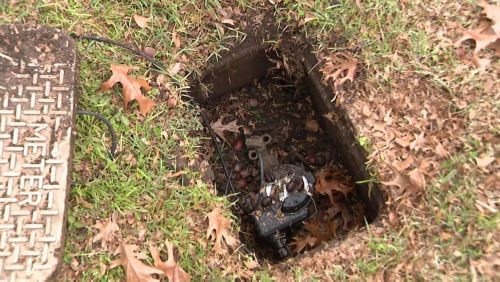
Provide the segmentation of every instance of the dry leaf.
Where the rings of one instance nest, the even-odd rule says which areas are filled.
[[[135,78],[128,75],[128,71],[137,69],[139,68],[125,65],[111,65],[110,69],[111,69],[113,73],[111,77],[105,82],[101,85],[100,91],[106,91],[113,87],[117,82],[121,83],[123,87],[123,91],[122,91],[125,104],[124,107],[127,108],[129,102],[136,100],[138,103],[141,114],[146,115],[152,108],[155,104],[154,101],[144,96],[141,92],[141,87],[147,91],[152,89],[146,80]]]
[[[338,179],[343,175],[342,171],[329,167],[331,168],[326,168],[321,170],[316,173],[316,181],[315,190],[319,193],[328,196],[333,206],[336,202],[333,192],[336,191],[342,193],[346,198],[348,193],[349,193],[353,190],[353,186],[345,183],[345,182]]]
[[[485,169],[483,168],[485,168],[496,160],[496,158],[495,157],[485,156],[487,157],[477,158],[475,159],[478,167]]]
[[[167,248],[168,258],[165,262],[161,260],[158,250],[150,242],[150,251],[152,256],[154,260],[154,266],[163,271],[163,275],[168,278],[168,282],[179,282],[190,281],[191,277],[179,266],[175,260],[173,250],[173,245],[167,240],[165,243]]]
[[[395,175],[394,179],[390,181],[385,181],[381,183],[388,186],[394,186],[399,187],[402,192],[407,191],[416,193],[420,192],[424,189],[425,185],[425,180],[423,175],[419,169],[417,168],[411,171],[408,175],[401,172],[396,169],[392,165],[388,164],[388,165],[393,171]]]
[[[174,45],[176,48],[180,48],[181,46],[181,41],[175,29],[172,32],[172,39],[171,39],[174,44]]]
[[[410,177],[408,175],[401,173],[398,171],[394,169],[395,178],[393,180],[389,181],[383,181],[382,184],[389,186],[396,186],[400,188],[403,191],[407,190],[412,185]]]
[[[221,22],[225,24],[227,24],[232,26],[236,25],[235,24],[234,20],[226,18],[223,18]]]
[[[134,20],[137,25],[141,28],[146,28],[149,20],[150,19],[136,14],[134,14],[133,17]]]
[[[244,263],[246,267],[250,270],[256,269],[256,268],[260,267],[259,263],[255,260],[251,260],[253,261],[245,261]]]
[[[417,168],[416,168],[411,171],[410,172],[408,175],[410,178],[411,183],[414,184],[410,187],[410,191],[413,192],[418,193],[424,190],[425,186],[425,179],[423,173]]]
[[[351,54],[344,52],[339,52],[325,59],[326,60],[325,64],[322,69],[325,83],[331,79],[334,83],[334,87],[340,86],[348,80],[353,81],[355,74],[358,60],[354,58]]]
[[[295,247],[293,251],[296,253],[298,253],[300,252],[306,248],[310,247],[314,247],[317,241],[317,239],[309,234],[308,234],[304,236],[297,236],[293,237],[293,239],[294,241],[290,244]]]
[[[230,221],[224,217],[221,213],[221,208],[216,208],[206,216],[208,217],[209,225],[207,229],[207,239],[211,240],[215,240],[214,245],[214,249],[216,253],[220,253],[222,250],[222,242],[224,241],[226,245],[232,247],[236,246],[238,242],[237,239],[230,235],[228,230],[230,227]]]
[[[472,62],[476,68],[484,68],[490,64],[491,60],[487,58],[479,58],[479,52],[488,47],[495,49],[497,55],[500,55],[500,7],[488,4],[486,1],[481,1],[480,6],[483,6],[483,12],[490,21],[482,20],[477,28],[465,31],[463,36],[455,42],[455,47],[459,47],[462,42],[471,39],[475,41],[475,48],[473,53]]]
[[[224,118],[224,116],[221,116],[218,120],[210,124],[211,127],[216,134],[222,139],[227,142],[228,142],[224,135],[224,131],[227,131],[235,133],[240,133],[239,128],[242,127],[245,134],[249,134],[250,132],[245,128],[241,126],[238,126],[236,120],[230,122],[226,124],[223,124],[222,121]]]
[[[100,230],[99,231],[92,239],[92,243],[98,242],[101,241],[101,245],[102,249],[107,247],[107,243],[112,242],[116,237],[116,232],[120,231],[119,230],[119,227],[117,223],[117,214],[113,213],[111,217],[106,220],[105,222],[99,221],[92,227],[94,227]]]
[[[175,74],[179,73],[181,67],[181,63],[179,62],[176,63],[171,67],[169,71],[170,75],[177,75]]]
[[[137,252],[138,246],[121,243],[117,250],[115,251],[115,255],[119,253],[121,258],[115,260],[111,262],[110,269],[115,267],[119,265],[123,265],[126,275],[126,282],[155,282],[160,280],[154,278],[150,275],[157,274],[161,274],[164,272],[154,267],[145,264],[139,259],[144,259],[147,257],[142,253]]]
[[[439,142],[436,147],[435,150],[436,154],[439,156],[444,158],[445,157],[449,157],[450,155],[450,153],[445,149],[443,145]]]
[[[487,18],[491,19],[494,23],[499,24],[500,22],[500,7],[493,5],[489,5],[487,1],[483,0],[479,5],[483,7],[483,13],[485,13]],[[499,31],[497,28],[496,31]]]

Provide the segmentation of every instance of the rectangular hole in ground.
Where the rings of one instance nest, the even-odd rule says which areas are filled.
[[[317,71],[297,71],[296,75],[287,73],[283,68],[276,68],[284,63],[276,51],[266,52],[263,46],[250,45],[224,58],[206,73],[202,80],[203,84],[196,95],[215,131],[222,136],[222,155],[229,168],[234,191],[227,184],[224,169],[216,152],[210,158],[216,178],[219,191],[223,194],[235,194],[238,201],[233,212],[242,219],[240,239],[259,257],[272,260],[285,258],[315,247],[328,240],[341,238],[351,230],[374,220],[380,211],[381,199],[377,188],[366,183],[354,184],[367,176],[363,158],[361,163],[356,163],[364,154],[359,147],[349,145],[354,137],[351,132],[338,132],[348,127],[342,124],[328,124],[324,117],[326,111],[336,110],[326,104],[325,91],[313,81]],[[292,69],[299,70],[307,66],[299,62]],[[335,140],[344,137],[351,140]],[[207,88],[212,91],[200,91]],[[240,132],[234,129],[240,126]]]

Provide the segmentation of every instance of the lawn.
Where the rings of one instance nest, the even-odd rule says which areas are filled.
[[[109,157],[110,138],[105,126],[94,118],[78,116],[74,164],[64,261],[58,278],[69,280],[118,280],[125,276],[122,267],[108,269],[120,241],[141,246],[142,251],[148,251],[147,243],[152,242],[162,247],[162,258],[166,252],[163,243],[168,239],[175,247],[180,266],[196,281],[229,277],[253,277],[258,280],[275,279],[385,279],[494,280],[498,275],[499,233],[498,229],[499,131],[498,55],[485,49],[481,56],[491,58],[491,65],[478,69],[470,61],[474,43],[470,41],[455,45],[464,30],[476,28],[482,8],[474,1],[318,0],[206,1],[88,1],[0,1],[0,24],[15,23],[44,24],[77,34],[96,34],[140,48],[149,47],[156,49],[155,59],[166,65],[166,70],[156,71],[143,59],[117,46],[85,40],[77,40],[80,65],[78,108],[101,113],[110,120],[118,135],[118,154],[114,160]],[[222,207],[230,218],[230,200],[217,196],[215,187],[203,180],[204,143],[210,138],[202,124],[197,106],[189,99],[190,84],[211,61],[216,61],[224,51],[244,40],[249,17],[274,14],[278,27],[277,44],[280,36],[306,35],[320,60],[340,51],[348,52],[359,60],[355,81],[335,89],[331,100],[346,109],[369,156],[367,162],[375,182],[385,191],[387,199],[384,212],[376,223],[349,234],[346,240],[326,243],[313,256],[301,255],[276,266],[262,261],[258,268],[247,267],[253,257],[234,252],[223,255],[215,254],[206,238],[207,214],[216,207]],[[119,87],[99,93],[101,83],[111,77],[111,64],[123,64],[140,67],[133,74],[157,85],[147,95],[158,103],[145,117],[139,114],[134,103],[125,111]],[[120,229],[116,238],[106,246],[92,240],[98,230],[93,225],[111,218],[114,212]],[[149,19],[145,28],[138,27],[133,15],[140,15]],[[233,233],[238,234],[238,219],[233,217]],[[410,179],[407,186],[401,179]],[[145,262],[153,263],[149,255]],[[169,106],[169,100],[178,102]]]

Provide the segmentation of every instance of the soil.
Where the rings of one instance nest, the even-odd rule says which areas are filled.
[[[218,189],[221,194],[237,194],[237,198],[242,199],[248,194],[254,199],[260,188],[259,163],[248,158],[248,151],[243,145],[245,136],[269,134],[273,139],[267,147],[270,152],[278,158],[280,164],[293,164],[302,166],[313,174],[327,168],[335,172],[331,177],[337,182],[354,187],[351,178],[333,157],[335,153],[326,132],[320,127],[315,115],[311,98],[298,79],[289,77],[282,71],[274,70],[263,79],[234,92],[209,101],[205,108],[209,121],[214,122],[222,117],[223,125],[236,120],[238,125],[248,129],[250,134],[224,132],[227,141],[220,140],[223,144],[223,157],[230,170],[233,171],[231,178],[235,191],[227,188],[226,178],[216,150],[209,149]],[[354,227],[362,225],[364,206],[353,192],[345,197],[341,194],[334,194],[335,205],[333,206],[328,196],[314,192],[312,196],[319,211],[301,226],[289,231],[287,235],[287,244],[295,254],[318,245],[323,241],[341,237]],[[273,257],[263,243],[255,241],[253,226],[247,219],[239,203],[234,208],[235,215],[242,219],[240,236],[242,241],[261,258],[272,259]],[[211,140],[207,140],[206,148],[212,147]]]

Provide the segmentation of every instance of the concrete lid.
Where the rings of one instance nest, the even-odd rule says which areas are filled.
[[[74,41],[61,31],[44,27],[30,27],[19,25],[0,26],[0,280],[47,280],[54,274],[61,260],[64,249],[64,232],[66,224],[66,211],[70,182],[75,104],[75,95],[77,79],[77,59]]]

